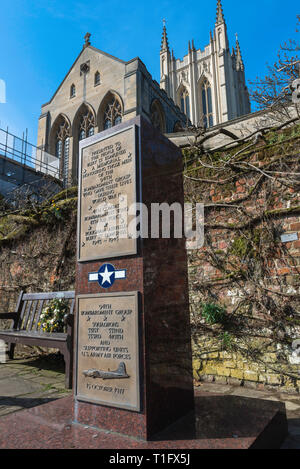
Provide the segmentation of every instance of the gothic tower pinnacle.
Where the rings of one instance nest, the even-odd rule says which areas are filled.
[[[217,3],[217,13],[216,22],[216,26],[220,24],[225,23],[225,20],[222,6],[221,1],[222,0],[218,0]]]
[[[161,45],[160,56],[160,72],[161,76],[160,85],[162,89],[169,93],[170,80],[169,76],[171,71],[171,61],[172,63],[168,40],[166,28],[166,21],[167,20],[163,19],[163,29]]]
[[[204,48],[204,52],[198,53],[193,40],[188,41],[186,55],[181,59],[176,59],[173,52],[169,47],[165,20],[163,20],[163,30],[160,54],[160,86],[188,117],[193,124],[197,126],[200,122],[204,122],[209,127],[231,120],[251,112],[249,96],[246,85],[245,69],[238,37],[231,52],[229,41],[222,0],[216,0],[216,14],[214,27],[209,36],[209,45]]]
[[[217,0],[217,13],[215,27],[215,36],[217,44],[217,48],[219,51],[224,50],[228,51],[229,47],[229,42],[227,32],[227,28],[224,16],[221,0]]]
[[[242,58],[240,46],[238,39],[238,35],[236,33],[236,62],[237,70],[244,70],[244,64]]]
[[[163,23],[163,31],[161,45],[161,52],[168,51],[169,53],[169,47],[167,35],[166,28],[166,21],[164,18]]]

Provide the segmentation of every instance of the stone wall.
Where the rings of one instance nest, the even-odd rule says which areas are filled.
[[[72,192],[64,191],[44,206],[29,210],[17,215],[13,213],[5,217],[0,218],[0,311],[14,311],[16,301],[21,290],[29,292],[69,290],[74,289],[75,279],[76,222],[76,208],[77,198],[72,198]]]
[[[279,133],[270,133],[258,144],[246,144],[232,150],[209,154],[195,148],[186,151],[185,188],[186,200],[205,203],[205,243],[203,248],[189,253],[189,269],[191,315],[193,326],[194,378],[198,380],[249,385],[255,387],[279,386],[288,391],[300,391],[300,355],[296,351],[297,341],[300,337],[300,243],[299,158],[300,128],[296,127]],[[285,235],[291,235],[294,241],[286,242]]]

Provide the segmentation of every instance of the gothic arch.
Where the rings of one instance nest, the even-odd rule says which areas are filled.
[[[179,86],[177,90],[176,100],[177,104],[183,113],[190,119],[190,110],[191,112],[190,105],[190,92],[188,87],[182,82]]]
[[[94,86],[100,85],[101,83],[101,75],[99,71],[100,70],[97,70],[94,75]]]
[[[198,85],[198,86],[203,82],[206,80],[212,84],[213,78],[211,74],[208,70],[202,70],[202,72],[199,77],[197,81]]]
[[[76,88],[74,82],[70,87],[70,98],[72,98],[76,96]]]
[[[213,88],[211,83],[211,79],[205,74],[203,74],[198,81],[198,96],[200,113],[202,124],[206,127],[211,127],[215,125],[214,118],[214,103]]]
[[[70,142],[70,138],[72,134],[71,129],[71,124],[69,119],[66,115],[61,113],[55,119],[50,131],[50,137],[49,146],[50,154],[55,155],[59,160],[59,175],[63,180],[65,185],[67,184],[69,171],[69,158]]]
[[[50,154],[55,155],[55,135],[57,131],[58,131],[60,126],[65,124],[68,128],[69,137],[70,136],[72,136],[71,128],[72,129],[70,120],[67,115],[63,114],[65,113],[60,113],[55,119],[51,127],[50,133],[49,146],[49,150]]]
[[[162,133],[166,132],[165,114],[162,106],[159,100],[155,98],[152,102],[150,108],[150,115],[152,124],[155,128],[159,129]]]
[[[77,111],[73,120],[72,128],[73,140],[73,156],[72,173],[73,183],[77,182],[78,178],[78,158],[79,142],[85,138],[94,135],[96,124],[96,117],[95,112],[93,108],[90,104],[84,102],[80,106]]]
[[[173,133],[182,132],[184,130],[184,126],[183,126],[182,122],[178,121],[176,121],[173,127]]]
[[[116,91],[110,90],[106,94],[102,100],[98,112],[97,120],[99,131],[104,130],[118,124],[122,122],[123,115],[124,111],[124,106],[123,101],[121,97]]]
[[[189,94],[190,92],[190,87],[189,82],[188,84],[185,80],[181,80],[178,86],[177,87],[176,95],[178,96],[181,90],[181,89],[185,88],[188,92]]]
[[[86,134],[84,138],[86,138],[91,135],[89,135],[89,131],[92,127],[94,129],[96,125],[96,115],[94,110],[92,106],[85,102],[80,105],[80,106],[76,112],[76,113],[74,117],[72,127],[72,132],[75,139],[77,133],[78,135],[78,142],[79,140],[79,133],[81,121],[84,117],[85,122],[84,123],[86,131]]]

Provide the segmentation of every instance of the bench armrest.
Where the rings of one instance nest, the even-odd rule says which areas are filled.
[[[12,312],[4,313],[0,312],[0,317],[1,321],[3,319],[8,319],[17,320],[18,315],[17,314],[16,312]]]
[[[14,312],[12,312],[4,313],[0,312],[0,320],[12,320],[13,322],[12,327],[11,325],[12,329],[16,329],[17,328],[18,320],[18,313]]]

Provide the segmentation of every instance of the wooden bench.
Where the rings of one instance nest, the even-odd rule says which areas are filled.
[[[49,348],[55,348],[60,350],[64,357],[65,365],[65,372],[66,376],[65,381],[66,388],[72,388],[73,340],[73,331],[75,296],[75,291],[63,291],[65,292],[31,293],[20,293],[15,312],[5,313],[0,313],[0,319],[9,319],[13,321],[11,329],[0,331],[0,339],[9,344],[9,358],[13,359],[15,346],[20,343],[27,345],[38,346]],[[62,333],[48,333],[42,332],[39,323],[40,316],[43,309],[51,300],[60,298],[68,300],[70,307],[69,313],[64,318],[66,332]]]

